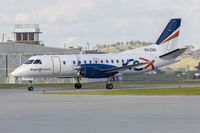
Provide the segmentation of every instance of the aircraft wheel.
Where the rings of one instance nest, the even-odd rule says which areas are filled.
[[[34,89],[32,86],[30,87],[28,87],[28,91],[33,91]]]
[[[106,84],[106,88],[109,89],[113,89],[113,84]]]
[[[77,83],[73,86],[77,89],[81,89],[82,85],[79,83]]]

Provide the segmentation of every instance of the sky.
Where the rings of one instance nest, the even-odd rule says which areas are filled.
[[[120,41],[128,41],[132,40],[134,41],[138,40],[140,41],[155,42],[171,18],[182,18],[182,22],[179,43],[179,45],[192,44],[196,47],[200,48],[200,0],[132,0],[0,0],[0,37],[4,33],[7,38],[13,39],[14,24],[32,24],[39,23],[42,33],[39,40],[43,40],[46,46],[55,47],[64,47],[64,42],[68,48],[68,46],[75,46],[80,45],[85,47],[88,42],[92,48],[97,44],[111,44]]]

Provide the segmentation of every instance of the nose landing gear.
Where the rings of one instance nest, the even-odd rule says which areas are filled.
[[[29,81],[30,85],[28,88],[28,91],[34,91],[34,87],[32,85],[32,81],[31,80]]]
[[[34,87],[30,86],[29,88],[28,86],[28,91],[34,91]]]

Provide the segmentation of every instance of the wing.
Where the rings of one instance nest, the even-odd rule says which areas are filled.
[[[130,65],[119,67],[112,68],[100,71],[103,73],[107,73],[120,72],[127,70],[130,70],[136,67],[144,65],[150,63],[148,62],[144,62],[146,63],[141,63]]]

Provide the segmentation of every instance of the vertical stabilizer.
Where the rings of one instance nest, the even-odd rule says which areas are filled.
[[[180,30],[181,20],[180,18],[174,18],[176,19],[171,19],[170,21],[158,39],[155,44],[158,45],[159,45],[160,49],[159,47],[159,52],[165,53],[175,50],[177,47],[177,43],[179,35]]]
[[[148,46],[142,47],[136,49],[123,52],[120,53],[125,53],[140,52],[151,53],[163,55],[164,54],[172,51],[176,49],[177,49],[177,45],[179,36],[181,22],[181,18],[173,18],[175,19],[171,19],[162,33],[156,42],[157,43]]]

